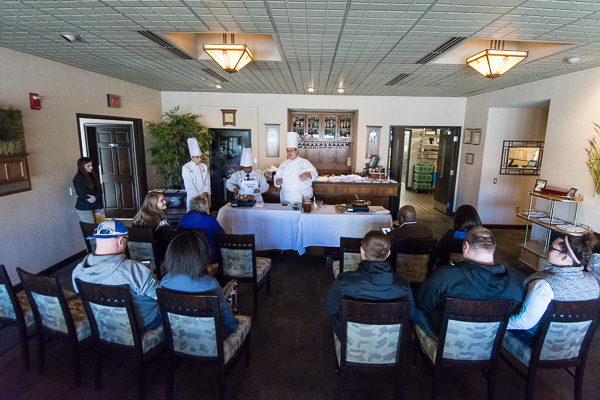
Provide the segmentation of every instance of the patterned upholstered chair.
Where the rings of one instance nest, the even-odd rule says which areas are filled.
[[[164,339],[164,333],[162,325],[154,329],[141,332],[138,324],[133,304],[131,290],[128,285],[118,285],[112,286],[89,283],[76,278],[76,283],[89,319],[96,352],[95,363],[95,390],[100,390],[101,386],[102,348],[117,348],[133,353],[136,365],[138,385],[138,395],[140,400],[145,399],[145,365],[156,355],[163,350],[161,343]]]
[[[221,284],[231,279],[237,279],[240,283],[244,282],[248,282],[253,285],[254,307],[254,316],[258,316],[258,290],[266,284],[267,288],[267,294],[270,294],[270,281],[271,259],[262,257],[257,257],[255,253],[255,239],[254,234],[248,235],[242,235],[215,233],[214,237],[216,245],[219,268],[218,276]]]
[[[333,262],[333,274],[336,279],[340,272],[353,271],[357,269],[359,264],[362,260],[360,252],[362,238],[358,238],[340,237],[340,259]]]
[[[342,299],[341,312],[342,320],[346,327],[347,337],[340,339],[334,334],[337,361],[339,366],[339,398],[346,397],[344,392],[347,387],[346,381],[350,372],[371,372],[380,373],[384,371],[392,372],[395,376],[396,398],[400,398],[405,386],[405,379],[404,360],[406,351],[402,351],[402,343],[408,341],[409,335],[407,331],[411,304],[406,298],[388,301],[372,301],[347,298]]]
[[[152,228],[128,227],[128,233],[129,239],[127,243],[127,249],[129,254],[129,258],[140,262],[147,265],[157,276],[160,280],[161,275],[160,270],[159,259],[154,231]]]
[[[29,339],[35,335],[35,323],[33,313],[25,292],[23,291],[17,293],[12,284],[4,265],[0,265],[0,324],[10,326],[14,326],[18,328],[20,341],[23,365],[25,370],[29,370]]]
[[[504,349],[501,355],[502,359],[526,381],[525,400],[533,399],[534,385],[537,369],[558,368],[563,368],[575,378],[574,399],[580,400],[582,396],[584,371],[588,352],[596,329],[598,325],[600,312],[600,299],[587,301],[573,302],[566,302],[552,301],[539,324],[531,345],[527,345],[515,337],[510,331],[506,333],[503,344]],[[528,370],[526,374],[521,371],[522,366]],[[575,367],[575,374],[570,368]]]
[[[435,261],[435,251],[437,240],[433,239],[407,239],[395,237],[391,248],[390,259],[391,264],[394,268],[396,273],[405,277],[413,288],[417,287],[426,280],[433,270],[433,266]]]
[[[214,295],[198,294],[159,288],[157,292],[166,339],[169,358],[166,372],[168,377],[167,394],[167,399],[171,400],[173,396],[174,382],[174,376],[180,360],[197,361],[209,365],[214,369],[218,382],[219,398],[224,399],[225,376],[244,351],[246,368],[249,368],[251,321],[250,317],[238,315],[239,325],[237,330],[224,340],[222,332],[218,297]]]
[[[449,367],[464,368],[476,368],[483,369],[488,383],[487,399],[492,400],[495,396],[495,383],[499,352],[513,306],[513,300],[463,300],[452,298],[446,299],[443,319],[438,342],[426,335],[419,326],[414,327],[422,350],[423,358],[429,368],[433,373],[432,392],[431,399],[436,399],[443,368]]]
[[[72,359],[71,363],[73,369],[75,386],[80,386],[80,344],[91,337],[90,325],[80,298],[74,297],[69,300],[60,286],[57,278],[31,274],[17,267],[18,273],[34,315],[38,337],[38,349],[39,373],[43,372],[45,359],[45,345],[48,338],[54,338],[65,340],[68,344]]]
[[[79,221],[80,228],[86,245],[86,249],[88,254],[92,254],[95,250],[95,238],[87,239],[93,235],[93,232],[97,226],[97,224],[82,222],[84,221]]]

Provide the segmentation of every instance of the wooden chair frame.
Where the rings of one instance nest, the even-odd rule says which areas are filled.
[[[105,348],[109,349],[114,348],[127,351],[133,353],[136,366],[138,385],[138,395],[141,400],[145,398],[145,366],[156,355],[162,350],[162,346],[158,345],[152,349],[145,353],[143,352],[142,335],[136,316],[130,288],[127,284],[110,286],[85,282],[77,278],[75,281],[82,299],[90,324],[94,345],[96,351],[95,362],[95,390],[99,391],[101,387],[102,365],[102,349]],[[104,340],[100,337],[97,320],[91,308],[90,302],[102,306],[124,308],[126,309],[129,321],[131,327],[134,346],[128,346]]]
[[[407,347],[402,344],[408,341],[410,335],[408,331],[411,302],[406,297],[395,300],[386,300],[378,301],[366,300],[344,297],[342,301],[340,316],[345,327],[348,322],[353,322],[370,325],[381,325],[402,324],[401,335],[397,344],[396,353],[396,362],[389,364],[365,364],[346,361],[347,341],[346,337],[340,339],[341,345],[339,371],[339,398],[345,398],[344,388],[348,387],[345,383],[349,372],[373,372],[377,373],[384,372],[392,372],[395,377],[395,389],[396,399],[401,398],[405,388],[406,363],[405,359],[406,351],[401,351]]]
[[[154,273],[159,280],[162,275],[160,269],[160,259],[156,242],[156,238],[154,230],[152,228],[136,227],[128,227],[128,234],[129,237],[127,245],[127,257],[131,258],[129,247],[131,243],[149,243],[152,247],[152,252],[153,260],[135,260],[143,263],[146,262],[151,262],[147,265]],[[152,267],[152,263],[154,263],[154,267]]]
[[[339,271],[338,275],[344,272],[344,253],[356,253],[360,254],[362,239],[360,238],[340,237],[340,264]]]
[[[267,271],[261,282],[257,281],[257,266],[256,261],[255,238],[254,234],[243,235],[231,234],[215,233],[214,237],[217,249],[217,255],[219,267],[218,277],[222,285],[227,279],[235,279],[241,282],[252,283],[253,289],[254,311],[254,317],[258,316],[258,292],[266,283],[267,289],[267,294],[270,294],[270,288],[271,270]],[[248,278],[242,278],[235,276],[230,276],[225,274],[223,261],[221,251],[222,248],[237,250],[252,250],[252,277]]]
[[[211,366],[217,378],[220,399],[224,399],[225,378],[231,369],[238,361],[242,353],[245,353],[245,367],[249,368],[250,358],[250,348],[251,332],[249,331],[244,341],[240,347],[226,364],[224,360],[223,334],[218,296],[204,293],[194,293],[177,291],[164,288],[158,288],[157,293],[166,338],[168,355],[167,376],[167,400],[173,399],[175,373],[182,361],[197,361]],[[168,315],[168,313],[200,318],[207,317],[214,318],[217,348],[217,357],[207,357],[195,356],[175,351],[173,340],[173,333]]]
[[[444,313],[440,332],[437,343],[436,358],[435,365],[424,351],[420,351],[428,368],[433,373],[431,399],[436,400],[443,368],[449,367],[482,369],[488,383],[487,398],[491,400],[495,398],[495,387],[499,355],[508,322],[513,306],[513,300],[491,300],[487,299],[475,300],[465,300],[453,298],[446,298]],[[444,358],[444,347],[449,320],[472,322],[500,322],[494,342],[490,358],[485,360],[456,360]],[[417,337],[416,346],[420,343]]]
[[[398,254],[411,255],[428,255],[429,259],[427,265],[426,278],[430,276],[433,271],[435,260],[435,251],[437,243],[437,239],[410,239],[394,237],[392,243],[390,257],[389,256],[390,263],[395,273],[401,274],[397,269],[397,258]],[[423,282],[416,282],[408,281],[413,289],[419,286]]]
[[[538,369],[565,369],[574,379],[574,398],[578,400],[582,399],[583,381],[588,352],[600,319],[600,299],[595,300],[571,302],[551,301],[544,315],[540,321],[532,342],[530,346],[531,350],[531,356],[527,373],[523,373],[515,363],[509,360],[514,359],[518,364],[524,365],[506,350],[500,354],[501,358],[520,376],[526,381],[525,399],[529,400],[533,398],[535,380]],[[549,329],[552,322],[578,322],[592,320],[587,331],[578,354],[576,358],[556,360],[540,360],[540,355]],[[568,368],[575,368],[575,374]]]
[[[89,255],[93,253],[93,251],[92,247],[89,237],[93,235],[93,231],[97,228],[97,224],[88,223],[81,221],[79,221],[80,228],[86,245],[86,249]]]
[[[29,370],[29,339],[35,336],[36,333],[34,329],[29,329],[26,323],[24,313],[17,295],[17,292],[11,282],[5,267],[4,265],[0,264],[0,284],[5,286],[12,305],[14,310],[15,319],[0,317],[0,324],[17,327],[21,350],[23,366],[24,370]],[[29,326],[35,326],[35,323],[34,323]]]
[[[66,298],[57,278],[32,274],[17,267],[17,272],[20,278],[32,309],[35,319],[38,338],[38,371],[42,373],[44,369],[45,359],[45,345],[48,338],[55,338],[66,341],[68,343],[71,354],[73,369],[73,374],[75,386],[79,387],[81,382],[80,375],[80,342],[78,339],[75,325]],[[58,300],[67,328],[67,334],[47,328],[43,325],[41,315],[33,293],[54,297]],[[82,344],[89,341],[90,337],[82,339]]]

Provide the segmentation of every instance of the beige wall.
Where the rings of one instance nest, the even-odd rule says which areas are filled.
[[[532,104],[549,104],[545,129],[545,145],[542,170],[540,178],[548,180],[548,186],[568,189],[574,187],[585,197],[580,209],[578,221],[590,226],[595,232],[600,230],[599,196],[594,194],[594,185],[586,165],[588,141],[595,136],[592,122],[600,122],[598,107],[600,103],[600,67],[587,70],[468,98],[465,119],[465,127],[483,127],[485,144],[477,154],[481,154],[483,163],[479,175],[467,173],[464,163],[465,145],[462,150],[457,191],[458,197],[456,204],[469,203],[477,206],[486,217],[482,218],[484,223],[513,223],[515,217],[505,213],[501,219],[489,213],[490,208],[498,206],[508,209],[511,201],[514,207],[528,205],[521,196],[512,200],[508,194],[502,201],[497,199],[500,192],[511,192],[514,185],[525,186],[519,188],[519,192],[525,192],[534,185],[528,181],[525,185],[521,177],[498,176],[496,168],[500,164],[494,155],[501,153],[501,141],[513,139],[514,122],[510,119],[520,111],[505,111],[514,106],[528,107]],[[520,119],[520,124],[536,135],[540,135],[544,127],[545,111],[533,110],[526,120]],[[567,207],[559,207],[557,215],[571,220],[574,214],[570,211],[563,214],[562,210],[573,210]],[[489,186],[494,177],[498,177],[497,190],[489,190]],[[486,169],[487,162],[491,164],[490,170]],[[505,109],[503,113],[498,114],[498,109]],[[493,143],[488,140],[493,134]]]
[[[69,197],[69,188],[76,169],[76,161],[80,155],[76,113],[126,117],[157,121],[161,118],[160,92],[11,50],[0,48],[0,103],[5,106],[14,105],[22,110],[26,144],[32,187],[31,191],[0,197],[0,264],[5,264],[13,280],[17,280],[15,269],[19,267],[32,272],[38,272],[84,249],[84,244],[79,228],[74,197]],[[105,95],[109,93],[121,95],[122,109],[108,109]],[[30,110],[28,92],[39,93],[42,97],[42,110]]]

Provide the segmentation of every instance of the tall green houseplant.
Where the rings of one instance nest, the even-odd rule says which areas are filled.
[[[179,110],[179,105],[171,110],[165,112],[162,123],[146,123],[146,132],[156,140],[156,145],[149,149],[152,157],[151,164],[157,166],[159,171],[165,179],[165,183],[168,188],[183,187],[183,183],[181,175],[181,169],[184,164],[190,161],[190,157],[187,144],[187,138],[195,137],[202,151],[202,157],[203,161],[207,161],[211,142],[213,137],[212,133],[204,126],[197,121],[199,115],[189,113],[185,114],[176,114]]]
[[[590,147],[586,149],[588,156],[588,160],[587,165],[595,186],[595,192],[600,195],[600,143],[596,142],[596,138],[588,140]],[[594,123],[596,133],[600,136],[600,125]]]

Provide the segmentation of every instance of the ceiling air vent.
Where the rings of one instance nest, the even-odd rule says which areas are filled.
[[[203,71],[212,76],[220,80],[220,82],[227,83],[225,82],[230,82],[212,70],[208,68],[202,68]]]
[[[393,79],[386,83],[385,86],[390,86],[394,85],[400,81],[411,75],[409,74],[402,73],[404,74],[400,74]]]
[[[416,62],[416,64],[425,64],[442,54],[466,39],[465,37],[452,37],[447,41],[431,52],[426,55]]]
[[[190,56],[163,38],[150,31],[137,31],[141,34],[159,45],[172,53],[178,57],[185,60],[194,60],[194,58]]]

